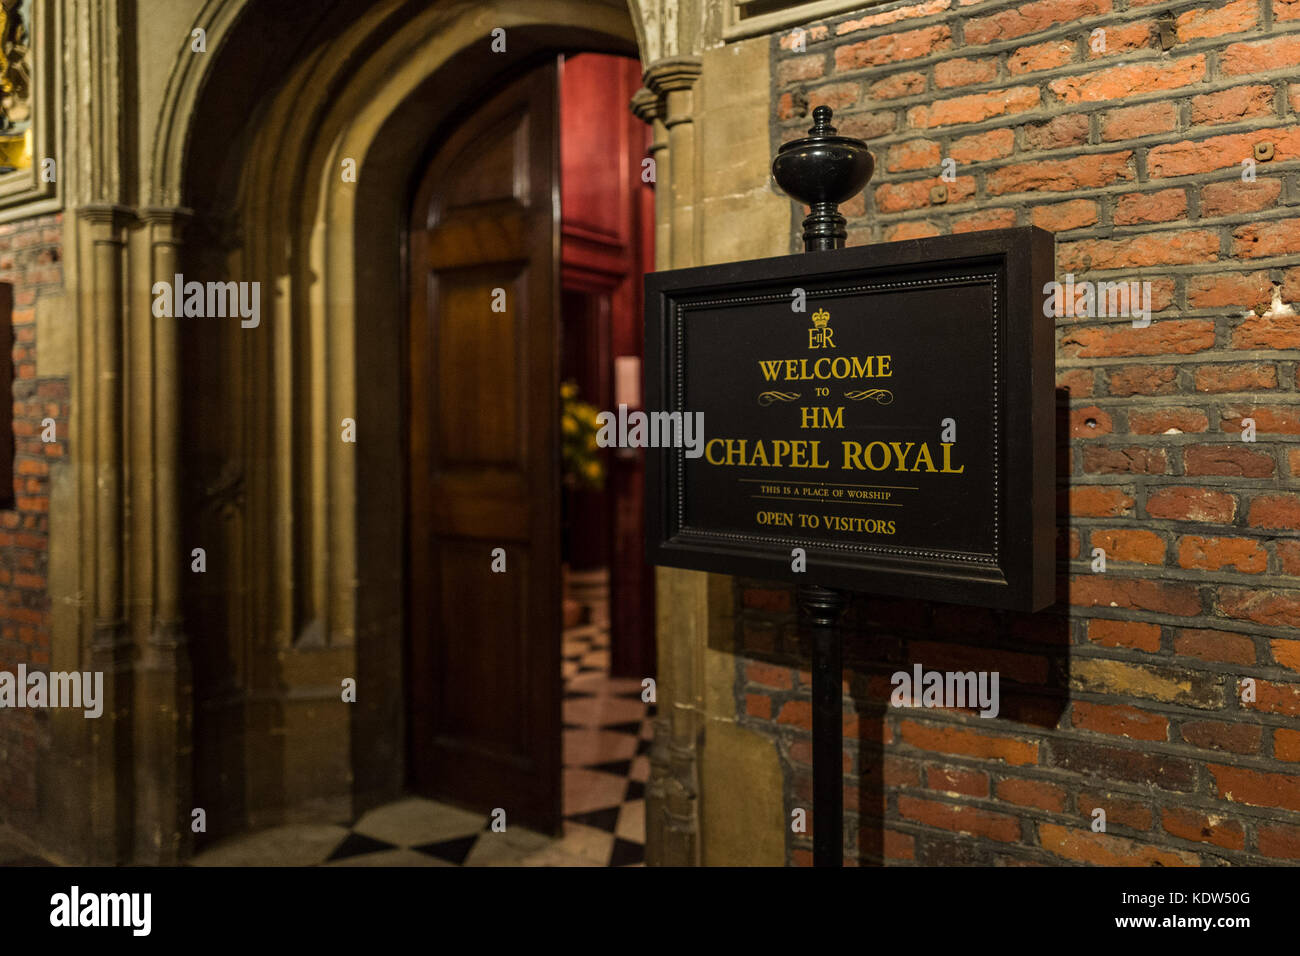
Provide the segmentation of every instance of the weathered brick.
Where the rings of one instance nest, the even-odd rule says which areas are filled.
[[[886,231],[886,241],[900,241],[909,239],[924,238],[940,235],[940,229],[931,222],[922,220],[912,220],[890,226]]]
[[[1265,856],[1278,859],[1300,859],[1300,827],[1279,823],[1259,824],[1257,831],[1259,852]]]
[[[1070,397],[1086,397],[1092,395],[1094,386],[1093,372],[1089,369],[1070,369],[1058,371],[1056,379],[1056,389],[1064,389],[1070,393]]]
[[[996,796],[1000,800],[1018,805],[1054,812],[1064,811],[1066,804],[1066,792],[1060,787],[1050,783],[1034,780],[1005,779],[997,783]]]
[[[1077,274],[1094,270],[1186,264],[1199,264],[1217,260],[1219,256],[1219,238],[1214,232],[1201,230],[1188,230],[1176,232],[1150,233],[1118,239],[1085,239],[1061,244],[1058,248],[1058,267]],[[1150,328],[1141,331],[1152,332]]]
[[[1292,33],[1261,41],[1233,43],[1219,53],[1219,73],[1225,76],[1252,76],[1269,71],[1294,68],[1300,65],[1300,34]]]
[[[1168,719],[1160,715],[1126,705],[1106,705],[1077,700],[1072,707],[1072,725],[1079,729],[1121,736],[1136,740],[1163,741],[1168,739]]]
[[[1187,194],[1181,189],[1168,189],[1152,193],[1131,193],[1122,195],[1117,199],[1113,219],[1117,225],[1129,225],[1143,223],[1164,222],[1184,218],[1187,210]]]
[[[950,726],[943,727],[921,724],[908,720],[904,720],[898,725],[903,742],[918,748],[931,751],[999,761],[1012,766],[1019,766],[1037,763],[1038,757],[1038,743],[1031,741]]]
[[[1281,179],[1264,177],[1248,182],[1233,180],[1203,185],[1200,191],[1201,218],[1243,214],[1276,207],[1281,191]],[[1270,298],[1262,300],[1267,304]],[[1206,277],[1195,277],[1200,280]]]
[[[828,84],[811,89],[807,93],[807,109],[811,111],[819,106],[826,105],[838,112],[856,104],[861,96],[861,86],[857,83],[845,82]]]
[[[1034,191],[1060,192],[1088,188],[1095,188],[1133,179],[1134,174],[1130,164],[1132,153],[1125,151],[1120,153],[1092,154],[1067,160],[1043,160],[1006,166],[991,172],[986,179],[986,188],[989,195],[1000,195],[1017,192]],[[1088,240],[1070,245],[1076,247],[1089,243],[1095,244],[1100,240]],[[1099,264],[1095,268],[1109,268]]]
[[[1070,23],[1085,18],[1108,14],[1112,8],[1111,0],[1037,0],[1033,2],[1004,9],[996,13],[972,19],[965,25],[964,36],[966,44],[975,45],[1008,40],[1042,31],[1060,23]]]
[[[1171,407],[1140,411],[1134,410],[1129,412],[1129,427],[1132,434],[1149,435],[1167,434],[1171,432],[1182,433],[1199,433],[1207,431],[1209,426],[1208,416],[1202,409],[1185,407]]]
[[[1209,768],[1221,797],[1232,802],[1264,807],[1273,807],[1300,812],[1300,777],[1284,774],[1272,773],[1246,768],[1210,764]]]
[[[1115,100],[1140,93],[1177,89],[1205,80],[1206,62],[1203,53],[1168,62],[1121,65],[1076,76],[1062,77],[1048,82],[1048,88],[1064,103],[1074,104]]]
[[[1223,135],[1154,146],[1148,153],[1148,173],[1153,178],[1183,176],[1214,171],[1219,169],[1239,167],[1242,161],[1253,156],[1254,143],[1266,140],[1273,142],[1275,151],[1274,162],[1300,158],[1300,129],[1281,128]]]
[[[1252,85],[1232,88],[1215,93],[1196,96],[1191,99],[1191,125],[1198,126],[1236,122],[1273,113],[1274,88],[1266,85]]]
[[[1119,780],[1153,786],[1170,791],[1189,792],[1195,789],[1197,777],[1195,763],[1189,760],[1146,751],[1091,743],[1072,738],[1051,741],[1052,764],[1061,769],[1105,780]]]
[[[949,145],[948,156],[959,163],[981,162],[1010,156],[1015,147],[1015,135],[1011,129],[1001,128],[956,139]]]
[[[1220,589],[1217,605],[1220,611],[1228,617],[1250,621],[1264,626],[1284,628],[1300,628],[1300,591],[1279,589],[1267,591],[1225,586]]]
[[[953,44],[950,28],[943,25],[936,25],[898,33],[886,33],[867,40],[838,47],[834,53],[836,71],[841,72],[873,66],[892,64],[929,55],[951,48]]]
[[[1254,754],[1259,752],[1262,738],[1262,730],[1258,725],[1226,723],[1218,721],[1199,720],[1185,722],[1179,727],[1184,740],[1201,749],[1221,751],[1240,754]]]
[[[1243,392],[1272,389],[1277,387],[1277,368],[1275,364],[1256,363],[1239,363],[1223,365],[1208,365],[1197,368],[1194,374],[1194,385],[1197,390],[1214,393]]]
[[[1280,683],[1255,678],[1255,688],[1256,698],[1252,700],[1242,700],[1241,706],[1246,709],[1293,717],[1300,717],[1300,684]],[[1238,681],[1238,697],[1241,692],[1241,685]]]
[[[749,662],[745,669],[746,680],[772,688],[788,690],[793,688],[793,680],[790,670],[786,668],[759,662]]]
[[[1270,256],[1288,255],[1300,253],[1300,217],[1295,219],[1277,220],[1239,227],[1232,234],[1231,244],[1232,254],[1237,257],[1254,258]]]
[[[1149,493],[1146,505],[1147,513],[1152,517],[1208,523],[1230,523],[1236,515],[1236,498],[1232,494],[1212,489],[1180,486],[1165,486]]]
[[[987,92],[975,93],[910,108],[907,112],[906,123],[913,128],[925,129],[958,124],[980,122],[994,117],[1018,114],[1038,109],[1041,98],[1038,88],[1030,86],[1017,86]]]
[[[1098,529],[1090,533],[1090,545],[1094,548],[1103,548],[1109,561],[1128,562],[1158,565],[1165,563],[1165,543],[1161,536],[1153,532],[1141,529]]]
[[[1247,522],[1249,526],[1273,529],[1300,530],[1300,495],[1292,494],[1261,494],[1253,498],[1250,504]]]
[[[1098,574],[1082,577],[1076,576],[1069,581],[1069,602],[1076,607],[1109,607],[1147,611],[1180,616],[1194,616],[1201,613],[1201,599],[1195,587],[1185,584],[1176,584],[1144,579],[1121,577],[1110,574]]]
[[[1177,38],[1180,42],[1221,36],[1248,31],[1257,25],[1259,13],[1259,0],[1233,0],[1223,6],[1193,9],[1179,14],[1176,19]]]
[[[1204,709],[1222,708],[1228,690],[1221,675],[1205,672],[1189,672],[1180,668],[1132,663],[1101,658],[1088,657],[1074,660],[1071,665],[1070,679],[1072,688],[1093,693],[1160,701]]]
[[[1155,102],[1112,110],[1104,114],[1101,126],[1102,139],[1107,142],[1139,138],[1144,136],[1172,132],[1177,126],[1177,116],[1173,102],[1165,99]]]
[[[1262,349],[1300,349],[1300,315],[1270,314],[1253,316],[1243,321],[1232,333],[1231,342],[1233,348],[1249,350]]]
[[[925,780],[928,789],[965,796],[986,797],[989,792],[989,778],[986,773],[956,767],[931,767],[926,769]]]
[[[1100,645],[1110,647],[1123,647],[1152,652],[1157,652],[1160,648],[1161,629],[1159,625],[1134,621],[1102,619],[1093,619],[1088,622],[1087,631],[1089,640]]]
[[[1052,205],[1032,207],[1031,216],[1033,224],[1053,232],[1065,231],[1095,225],[1099,220],[1097,202],[1090,200],[1078,199]]]
[[[1178,630],[1174,640],[1174,649],[1177,654],[1192,656],[1209,661],[1251,665],[1255,664],[1257,655],[1254,642],[1249,636],[1207,629],[1190,628]]]
[[[780,61],[777,69],[778,84],[784,86],[797,82],[820,78],[825,74],[825,57],[819,53]]]
[[[941,160],[941,151],[938,143],[929,140],[915,139],[889,146],[884,158],[884,168],[891,172],[918,170],[938,165]]]
[[[951,226],[953,234],[958,234],[982,230],[1008,228],[1016,225],[1017,217],[1014,209],[988,209],[974,213],[969,216],[952,220]]]
[[[1164,474],[1169,470],[1165,450],[1142,446],[1122,447],[1112,446],[1089,446],[1083,449],[1083,469],[1086,474]]]
[[[1009,73],[1013,76],[1055,68],[1073,62],[1075,58],[1075,45],[1063,40],[1056,40],[1022,47],[1008,54],[1007,63]]]
[[[1156,366],[1146,365],[1126,365],[1110,373],[1108,380],[1108,393],[1113,396],[1152,395],[1170,394],[1177,391],[1176,367],[1169,365]]]
[[[1300,762],[1300,731],[1277,727],[1274,731],[1274,737],[1273,754],[1279,760],[1290,762]]]
[[[915,641],[910,646],[916,660],[927,662],[927,666],[948,671],[964,671],[990,669],[997,670],[1004,678],[1032,685],[1041,684],[1047,679],[1048,667],[1047,658],[1041,655],[977,646],[944,642]],[[963,631],[970,634],[969,624]]]
[[[892,75],[869,85],[867,89],[868,98],[874,100],[883,100],[904,97],[923,93],[926,88],[926,77],[924,73],[916,71],[910,71]]]
[[[1107,791],[1080,789],[1077,794],[1076,805],[1080,815],[1091,818],[1097,808],[1105,811],[1108,827],[1121,826],[1139,830],[1147,830],[1151,828],[1153,820],[1151,808],[1145,803],[1137,799]]]
[[[1087,142],[1090,126],[1087,115],[1075,113],[1062,115],[1040,124],[1026,124],[1024,128],[1024,141],[1026,150],[1049,150],[1081,145]]]
[[[802,700],[788,700],[781,707],[777,720],[779,724],[795,726],[800,729],[811,731],[811,717],[812,711],[810,702]]]
[[[975,183],[973,177],[959,176],[951,183],[936,177],[899,183],[886,183],[875,190],[875,201],[877,210],[884,213],[891,213],[921,208],[932,205],[931,190],[938,185],[947,189],[947,203],[954,204],[970,199],[975,193]]]
[[[898,799],[898,811],[902,816],[928,825],[1005,842],[1017,841],[1020,836],[1020,824],[1016,817],[968,806],[952,804],[900,795]]]
[[[1300,540],[1278,540],[1275,545],[1282,571],[1285,575],[1300,576]]]
[[[1168,833],[1186,840],[1209,843],[1223,848],[1239,850],[1245,847],[1245,833],[1241,824],[1221,814],[1214,814],[1182,807],[1167,807],[1162,809],[1162,825]]]
[[[1071,410],[1070,417],[1070,434],[1072,438],[1088,438],[1099,437],[1109,434],[1113,429],[1113,423],[1111,417],[1106,411],[1096,406],[1086,406],[1081,408]]]
[[[1260,478],[1271,476],[1275,471],[1275,463],[1271,455],[1243,444],[1231,445],[1206,445],[1188,445],[1184,450],[1185,475],[1194,476],[1209,475]]]
[[[997,75],[997,60],[994,56],[980,58],[960,58],[944,61],[935,65],[934,70],[935,85],[943,89],[994,81]]]
[[[1257,434],[1273,434],[1300,435],[1300,406],[1270,406],[1233,404],[1220,408],[1220,430],[1226,433],[1235,433],[1239,436],[1244,433],[1246,419],[1253,420]]]
[[[876,111],[874,112],[854,113],[835,117],[835,124],[841,135],[868,140],[876,139],[894,132],[897,122],[896,114],[892,111]],[[803,136],[807,134],[802,130],[795,130],[794,137]]]
[[[1131,514],[1134,503],[1134,498],[1122,489],[1111,486],[1089,486],[1075,485],[1069,489],[1069,509],[1071,514],[1084,517],[1104,517]]]
[[[1090,33],[1087,53],[1090,60],[1143,49],[1153,46],[1156,25],[1150,20],[1139,20],[1126,23],[1113,23],[1106,25],[1104,49],[1094,49]]]

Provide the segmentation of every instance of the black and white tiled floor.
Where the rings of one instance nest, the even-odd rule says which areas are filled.
[[[374,809],[351,825],[288,825],[226,840],[193,858],[193,865],[223,866],[314,865],[341,866],[622,866],[644,864],[645,819],[644,786],[649,774],[652,704],[642,703],[640,679],[610,679],[607,595],[602,576],[571,576],[571,592],[588,607],[589,621],[563,634],[563,707],[563,833],[553,838],[510,824],[504,833],[492,832],[488,816],[415,796]]]

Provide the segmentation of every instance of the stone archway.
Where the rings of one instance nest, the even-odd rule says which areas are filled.
[[[178,396],[180,435],[204,434],[203,444],[178,440],[180,537],[210,543],[227,561],[203,579],[183,581],[187,644],[193,664],[195,803],[228,808],[225,821],[208,814],[210,835],[276,822],[347,817],[398,793],[403,783],[402,576],[400,467],[403,411],[400,368],[403,279],[399,253],[408,197],[403,192],[437,130],[495,80],[537,57],[575,48],[635,52],[635,31],[624,7],[567,0],[507,0],[488,4],[385,3],[359,17],[325,23],[307,55],[288,66],[231,158],[213,148],[211,117],[230,115],[221,98],[222,59],[201,79],[183,70],[171,88],[174,109],[180,111],[194,89],[188,130],[168,130],[155,157],[155,196],[190,208],[183,247],[173,233],[156,245],[164,268],[262,283],[261,327],[244,331],[236,324],[191,329],[176,345],[176,368],[197,387]],[[270,29],[254,10],[214,12],[212,22],[237,62],[242,30]],[[357,678],[357,704],[339,706],[339,676]],[[486,50],[496,25],[508,31],[505,55]],[[359,444],[338,441],[343,418],[358,422]],[[182,213],[157,221],[172,229]]]

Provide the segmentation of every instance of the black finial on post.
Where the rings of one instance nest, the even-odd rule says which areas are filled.
[[[811,638],[813,716],[813,825],[814,865],[820,867],[842,867],[843,855],[842,727],[842,644],[836,628],[850,598],[844,591],[806,584],[799,586],[797,600],[804,630]],[[832,109],[819,105],[813,112],[814,123],[807,136],[782,146],[773,162],[773,175],[783,192],[812,208],[809,216],[804,219],[802,236],[806,252],[841,249],[847,239],[846,220],[838,211],[838,205],[853,197],[867,184],[874,170],[874,160],[863,141],[838,135],[831,123]]]
[[[835,127],[831,125],[832,109],[823,105],[813,110],[814,123],[807,136],[783,145],[774,160],[772,170],[774,178],[782,190],[796,200],[811,207],[811,214],[803,220],[803,239],[806,252],[842,248],[847,237],[846,220],[838,211],[838,205],[853,197],[867,184],[874,170],[874,160],[863,140],[838,135]]]

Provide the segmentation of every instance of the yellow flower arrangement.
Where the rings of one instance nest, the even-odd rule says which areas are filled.
[[[561,427],[563,476],[565,483],[573,487],[594,490],[603,489],[605,472],[596,437],[599,427],[597,420],[598,411],[595,407],[579,399],[579,389],[575,382],[567,381],[561,384]]]

